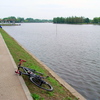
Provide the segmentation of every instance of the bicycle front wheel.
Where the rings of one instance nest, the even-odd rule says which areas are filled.
[[[48,91],[53,91],[53,87],[48,83],[42,80],[38,79],[34,77],[30,77],[31,82],[33,83],[40,88],[41,88]]]

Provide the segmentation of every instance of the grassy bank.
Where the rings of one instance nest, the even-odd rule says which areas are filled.
[[[63,87],[59,82],[54,79],[48,71],[44,69],[44,67],[40,64],[26,51],[11,37],[2,29],[0,29],[0,33],[1,33],[7,45],[9,50],[10,50],[10,54],[11,53],[16,64],[17,66],[18,62],[18,59],[23,59],[27,61],[26,63],[23,63],[24,66],[34,69],[43,73],[46,75],[47,75],[51,76],[48,78],[48,82],[54,87],[54,91],[52,92],[48,92],[39,88],[30,82],[29,78],[27,76],[23,76],[24,79],[26,84],[30,91],[31,95],[34,99],[35,100],[56,100],[54,99],[59,100],[78,100],[77,98],[70,93],[70,91]]]

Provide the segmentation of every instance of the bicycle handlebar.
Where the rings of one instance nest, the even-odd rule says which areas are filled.
[[[22,63],[27,61],[20,59],[18,60],[20,61],[18,66],[21,66]]]

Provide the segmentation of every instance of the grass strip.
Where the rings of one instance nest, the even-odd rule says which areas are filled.
[[[27,61],[26,63],[23,63],[23,67],[24,66],[34,69],[43,73],[46,75],[47,75],[51,76],[48,78],[48,82],[53,86],[54,90],[53,92],[49,92],[41,89],[36,86],[31,82],[27,76],[23,76],[25,82],[34,100],[56,100],[54,99],[59,100],[78,100],[77,98],[70,93],[70,91],[65,88],[56,80],[54,79],[56,78],[52,77],[50,73],[40,64],[25,50],[18,44],[19,43],[15,41],[17,40],[15,40],[6,32],[2,29],[0,27],[0,33],[1,33],[8,48],[10,52],[13,57],[14,60],[16,64],[17,65],[19,61],[17,60],[19,59],[23,59]]]

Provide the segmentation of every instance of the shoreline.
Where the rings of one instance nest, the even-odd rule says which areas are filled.
[[[20,26],[22,24],[0,24],[0,26]]]

